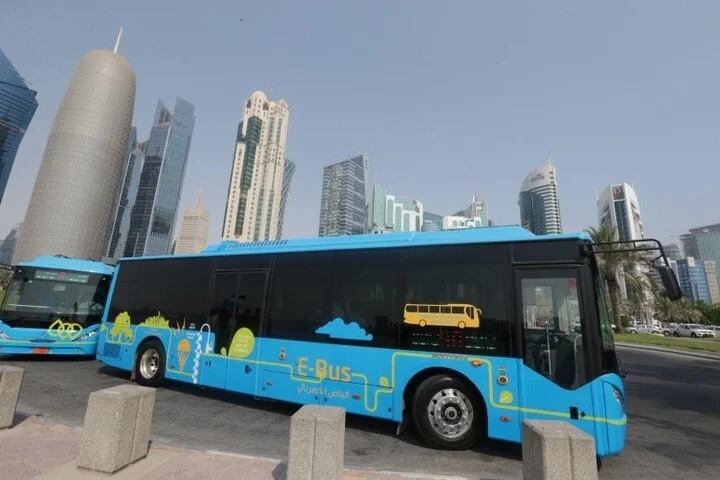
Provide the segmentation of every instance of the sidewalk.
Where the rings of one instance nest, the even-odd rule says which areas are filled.
[[[100,479],[139,480],[150,478],[154,480],[191,480],[264,479],[285,480],[287,464],[278,460],[216,451],[203,451],[180,448],[152,441],[148,456],[111,476],[77,469],[75,465],[82,429],[65,426],[39,417],[31,416],[17,421],[13,428],[0,431],[0,477],[4,480],[96,480]],[[344,480],[437,480],[441,479],[461,480],[465,477],[453,477],[393,472],[384,472],[344,469]]]
[[[720,354],[709,352],[696,351],[687,349],[680,349],[668,347],[645,344],[640,344],[621,342],[616,342],[617,347],[638,349],[681,355],[698,358],[712,360],[720,361]]]

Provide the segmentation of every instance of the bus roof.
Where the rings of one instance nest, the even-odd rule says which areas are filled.
[[[17,266],[55,269],[111,275],[115,272],[115,267],[98,261],[70,258],[59,256],[39,256],[31,260],[27,261],[18,262]]]
[[[518,226],[489,227],[428,232],[398,232],[378,234],[370,234],[269,241],[259,241],[242,243],[233,241],[225,241],[210,245],[198,254],[171,256],[175,258],[206,256],[260,254],[311,251],[366,249],[371,248],[387,248],[409,246],[426,246],[459,244],[567,240],[591,240],[585,232],[544,235],[538,235]],[[170,256],[123,258],[122,261],[154,258],[166,258]]]

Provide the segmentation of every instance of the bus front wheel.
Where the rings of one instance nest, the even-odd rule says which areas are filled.
[[[155,387],[163,380],[165,371],[165,351],[162,343],[155,338],[144,343],[139,347],[135,364],[135,377],[138,383],[145,386]]]
[[[425,379],[418,387],[413,398],[413,418],[418,431],[427,444],[433,447],[438,448],[458,450],[472,447],[479,440],[483,415],[479,408],[479,403],[473,390],[463,382],[449,375],[436,375]]]

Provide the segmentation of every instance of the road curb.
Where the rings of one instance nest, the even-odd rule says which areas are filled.
[[[720,361],[720,355],[711,353],[695,352],[687,350],[668,348],[650,345],[633,344],[625,343],[616,343],[616,346],[624,348],[630,348],[668,353],[680,355],[711,360]]]

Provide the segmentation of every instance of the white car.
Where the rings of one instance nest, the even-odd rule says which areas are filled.
[[[627,331],[632,334],[652,334],[661,335],[662,331],[659,327],[655,326],[645,325],[637,325],[628,327]]]
[[[678,337],[690,337],[694,338],[705,337],[715,337],[716,335],[713,330],[703,326],[695,324],[680,324],[673,330],[673,336]]]

